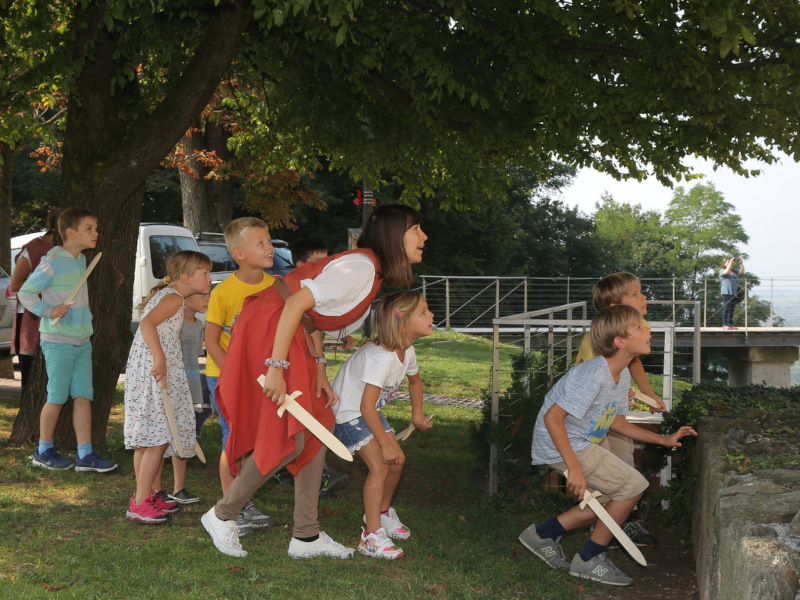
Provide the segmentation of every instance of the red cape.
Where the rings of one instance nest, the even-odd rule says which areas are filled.
[[[271,287],[246,298],[242,310],[236,319],[216,390],[216,398],[220,411],[231,428],[225,449],[233,474],[239,473],[234,462],[252,451],[260,472],[265,475],[275,468],[283,458],[295,450],[294,435],[305,429],[288,411],[282,419],[277,416],[277,405],[266,399],[256,378],[268,370],[263,361],[271,356],[276,328],[284,306],[284,299]],[[326,408],[327,398],[324,393],[316,398],[317,373],[316,362],[309,349],[303,327],[299,326],[295,332],[287,358],[292,366],[284,372],[288,392],[299,390],[303,393],[296,400],[327,428],[332,429],[335,416],[330,408]],[[369,294],[356,308],[342,316],[326,317],[311,310],[306,313],[318,328],[330,331],[341,329],[354,322],[366,312],[377,294],[382,281],[378,275]],[[367,254],[374,262],[379,274],[379,262],[372,251],[359,249],[343,253],[305,264],[287,275],[285,281],[293,292],[299,290],[301,280],[316,277],[329,262],[346,254],[357,252]],[[322,442],[306,430],[304,448],[300,455],[287,466],[295,476],[318,452]]]

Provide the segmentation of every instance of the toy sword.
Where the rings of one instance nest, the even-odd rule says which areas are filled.
[[[71,292],[67,298],[62,304],[69,306],[73,304],[75,298],[80,291],[82,287],[86,282],[89,276],[99,261],[102,255],[102,252],[98,252],[87,268],[83,275],[76,286]],[[52,325],[56,325],[60,321],[61,317],[57,317],[52,320]]]
[[[179,432],[172,407],[165,387],[160,387],[166,416],[173,438],[173,442],[177,453],[180,458],[184,458],[184,450],[180,438]]]
[[[635,390],[635,399],[657,409],[660,409],[660,407],[656,401],[650,397],[638,390]]]
[[[326,446],[341,458],[351,462],[353,461],[353,457],[344,444],[337,438],[300,404],[295,401],[296,397],[303,393],[298,390],[284,397],[284,402],[278,409],[278,416],[283,417],[285,410],[290,413],[317,438]],[[263,387],[265,379],[265,375],[261,375],[258,379],[259,384]]]
[[[584,498],[579,505],[582,511],[588,505],[592,510],[636,561],[643,566],[647,566],[647,562],[641,552],[624,531],[616,522],[596,498],[603,493],[596,491],[590,493],[584,489]],[[564,477],[568,477],[568,471],[564,470]]]

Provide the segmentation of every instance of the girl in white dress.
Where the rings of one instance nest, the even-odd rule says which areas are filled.
[[[179,438],[186,457],[194,456],[195,434],[195,420],[191,395],[182,359],[180,333],[183,322],[184,298],[191,294],[207,294],[210,290],[210,277],[211,261],[206,255],[193,251],[178,251],[167,262],[167,277],[151,290],[150,296],[140,305],[142,316],[139,328],[135,334],[126,368],[124,437],[126,448],[134,450],[134,467],[136,479],[136,494],[131,498],[126,517],[131,520],[154,524],[166,522],[176,507],[175,503],[168,503],[153,490],[163,457],[176,455],[172,431],[167,420],[162,393],[164,387],[175,417]]]
[[[390,294],[380,299],[374,311],[375,339],[361,347],[341,368],[331,385],[340,398],[334,406],[336,421],[335,432],[351,453],[355,453],[367,464],[369,471],[364,486],[363,497],[365,512],[359,552],[368,556],[392,559],[403,557],[403,550],[393,544],[392,539],[408,539],[411,535],[409,528],[402,524],[391,502],[404,466],[405,457],[388,422],[380,410],[394,395],[407,376],[412,407],[412,424],[422,432],[433,426],[422,414],[422,382],[413,345],[419,338],[432,334],[433,317],[424,298],[418,292],[404,291]]]

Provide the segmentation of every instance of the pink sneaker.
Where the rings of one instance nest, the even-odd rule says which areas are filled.
[[[376,532],[368,533],[362,526],[362,532],[358,549],[360,553],[366,556],[388,559],[395,559],[403,557],[404,553],[402,549],[394,545],[392,541],[383,527],[379,528]]]
[[[407,539],[411,537],[410,529],[401,522],[394,508],[390,507],[387,512],[380,515],[380,522],[381,526],[385,531],[387,536],[392,539]],[[366,514],[362,517],[364,522],[366,525]]]
[[[153,504],[155,508],[164,513],[170,514],[178,511],[179,509],[178,503],[170,499],[165,491],[156,492],[155,489],[147,500]]]
[[[162,524],[167,522],[170,518],[170,516],[157,509],[150,500],[150,498],[146,499],[142,504],[135,504],[135,495],[130,500],[129,508],[126,514],[127,519],[149,524]]]

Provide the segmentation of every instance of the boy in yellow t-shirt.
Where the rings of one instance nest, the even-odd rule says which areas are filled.
[[[637,276],[626,272],[618,272],[603,277],[595,284],[592,294],[592,304],[598,312],[606,308],[616,305],[628,305],[638,310],[643,316],[647,314],[647,299],[641,290],[641,285]],[[634,444],[632,439],[615,432],[609,432],[603,441],[606,448],[633,468],[634,465]],[[639,357],[634,357],[627,366],[632,378],[643,393],[652,398],[659,404],[659,409],[651,408],[651,412],[665,412],[666,408],[661,398],[654,391],[648,380],[642,363]],[[653,536],[637,521],[629,519],[623,526],[629,537],[639,546],[651,546],[657,543],[657,539]],[[587,332],[583,337],[575,362],[576,365],[592,359],[597,355],[591,343],[591,332]],[[633,400],[635,390],[629,389],[629,401]],[[643,322],[649,330],[647,322]]]
[[[240,312],[245,298],[272,285],[276,279],[262,270],[272,266],[274,254],[267,225],[259,218],[245,217],[233,221],[225,228],[224,235],[228,251],[240,267],[212,290],[207,313],[205,331],[205,344],[207,353],[206,374],[215,410],[218,415],[223,434],[222,449],[219,464],[219,473],[223,495],[233,480],[225,450],[229,429],[216,404],[215,389],[228,346],[234,321]],[[252,533],[253,527],[266,527],[274,524],[273,519],[257,510],[251,501],[247,503],[237,519],[240,536]]]

